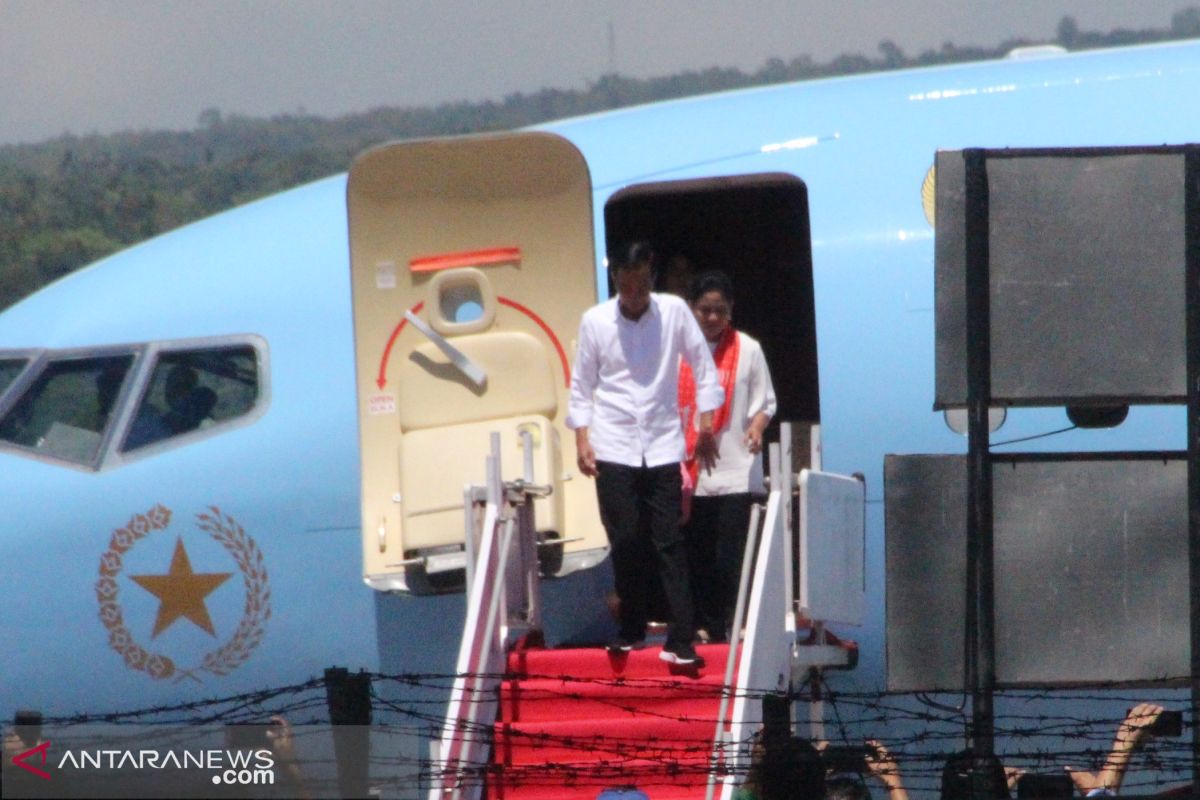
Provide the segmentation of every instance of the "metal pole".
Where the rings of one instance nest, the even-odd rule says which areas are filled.
[[[479,543],[477,533],[482,524],[476,518],[475,498],[476,494],[474,485],[466,484],[463,489],[465,572],[465,586],[464,593],[467,605],[470,608],[472,588],[476,566],[475,561],[477,557]]]
[[[1188,535],[1190,614],[1190,675],[1192,738],[1192,796],[1200,798],[1200,681],[1200,147],[1189,147],[1185,154],[1185,228],[1186,322],[1188,474]]]
[[[993,511],[992,473],[989,452],[988,410],[991,403],[989,193],[985,150],[969,149],[963,152],[965,167],[965,228],[968,448],[967,547],[968,616],[967,621],[967,674],[972,696],[971,748],[974,757],[973,794],[976,798],[991,797],[990,768],[994,755],[994,722],[993,695],[995,683]]]
[[[519,434],[520,443],[523,454],[523,478],[526,483],[534,483],[534,469],[533,436],[529,429],[522,429]]]
[[[502,464],[501,451],[501,442],[499,432],[491,432],[489,436],[490,452],[486,462],[487,478],[487,501],[499,508],[503,503],[503,489],[501,475]]]
[[[369,780],[370,728],[372,713],[370,693],[370,677],[365,671],[352,675],[344,668],[333,667],[325,669],[325,682],[327,702],[332,730],[340,796],[350,798],[364,798],[368,796]]]
[[[796,477],[793,473],[793,451],[792,422],[783,422],[780,427],[779,456],[779,478],[782,482],[777,484],[782,492],[782,502],[781,511],[784,517],[785,536],[783,543],[783,564],[786,571],[786,579],[784,584],[786,616],[784,620],[785,631],[794,635],[796,628],[796,598],[798,593],[799,570],[797,561],[799,532],[798,527],[799,513],[797,507],[799,500],[795,495]]]

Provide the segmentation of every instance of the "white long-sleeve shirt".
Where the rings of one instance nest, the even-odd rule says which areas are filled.
[[[621,315],[616,297],[587,310],[582,317],[572,378],[566,423],[570,429],[589,428],[589,441],[598,460],[630,466],[659,466],[683,460],[686,451],[678,409],[678,375],[680,355],[691,365],[695,377],[698,412],[718,409],[724,398],[710,350],[688,305],[678,297],[653,293],[647,310],[636,322]]]
[[[751,454],[745,442],[745,433],[758,412],[773,418],[777,404],[770,374],[760,344],[751,337],[739,331],[739,353],[730,413],[725,427],[716,433],[718,459],[712,470],[699,470],[695,490],[695,496],[710,496],[750,492],[760,494],[765,493],[761,453]]]

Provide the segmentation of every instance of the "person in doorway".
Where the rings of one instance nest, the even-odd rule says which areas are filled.
[[[695,276],[690,260],[684,254],[676,254],[668,258],[663,283],[663,288],[665,292],[688,300],[690,288]]]
[[[624,652],[644,645],[646,621],[646,537],[652,547],[672,621],[660,657],[671,663],[696,666],[703,663],[693,647],[694,621],[686,549],[680,529],[682,486],[680,463],[684,455],[684,436],[679,424],[677,385],[681,356],[695,374],[698,426],[694,449],[699,465],[711,469],[717,453],[712,427],[713,411],[722,405],[723,395],[708,346],[686,302],[673,296],[652,293],[656,269],[654,250],[646,243],[636,243],[609,261],[617,296],[586,311],[581,321],[568,405],[567,426],[575,431],[578,465],[582,474],[595,478],[601,517],[612,547],[615,586],[619,601],[619,633],[612,647]]]
[[[727,274],[713,271],[701,274],[693,282],[689,295],[691,308],[713,356],[725,397],[723,405],[715,411],[712,425],[717,446],[717,465],[710,471],[701,470],[695,451],[699,428],[696,419],[696,383],[686,364],[680,367],[679,402],[688,451],[685,463],[695,492],[685,530],[698,628],[702,640],[726,641],[736,600],[753,494],[765,493],[761,455],[764,430],[776,411],[776,397],[762,348],[756,340],[732,327],[733,289]]]

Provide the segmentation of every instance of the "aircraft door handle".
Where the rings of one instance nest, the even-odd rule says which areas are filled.
[[[385,515],[381,517],[377,532],[378,536],[378,545],[380,553],[385,553],[386,548],[387,521]]]
[[[480,389],[486,388],[487,376],[484,370],[411,311],[405,311],[405,318],[409,322],[432,342],[449,359],[451,364]]]

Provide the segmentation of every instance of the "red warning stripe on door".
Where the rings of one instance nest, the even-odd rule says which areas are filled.
[[[418,257],[410,260],[410,271],[415,272],[431,272],[460,267],[481,266],[510,263],[518,263],[522,260],[520,247],[498,247],[478,250]]]

